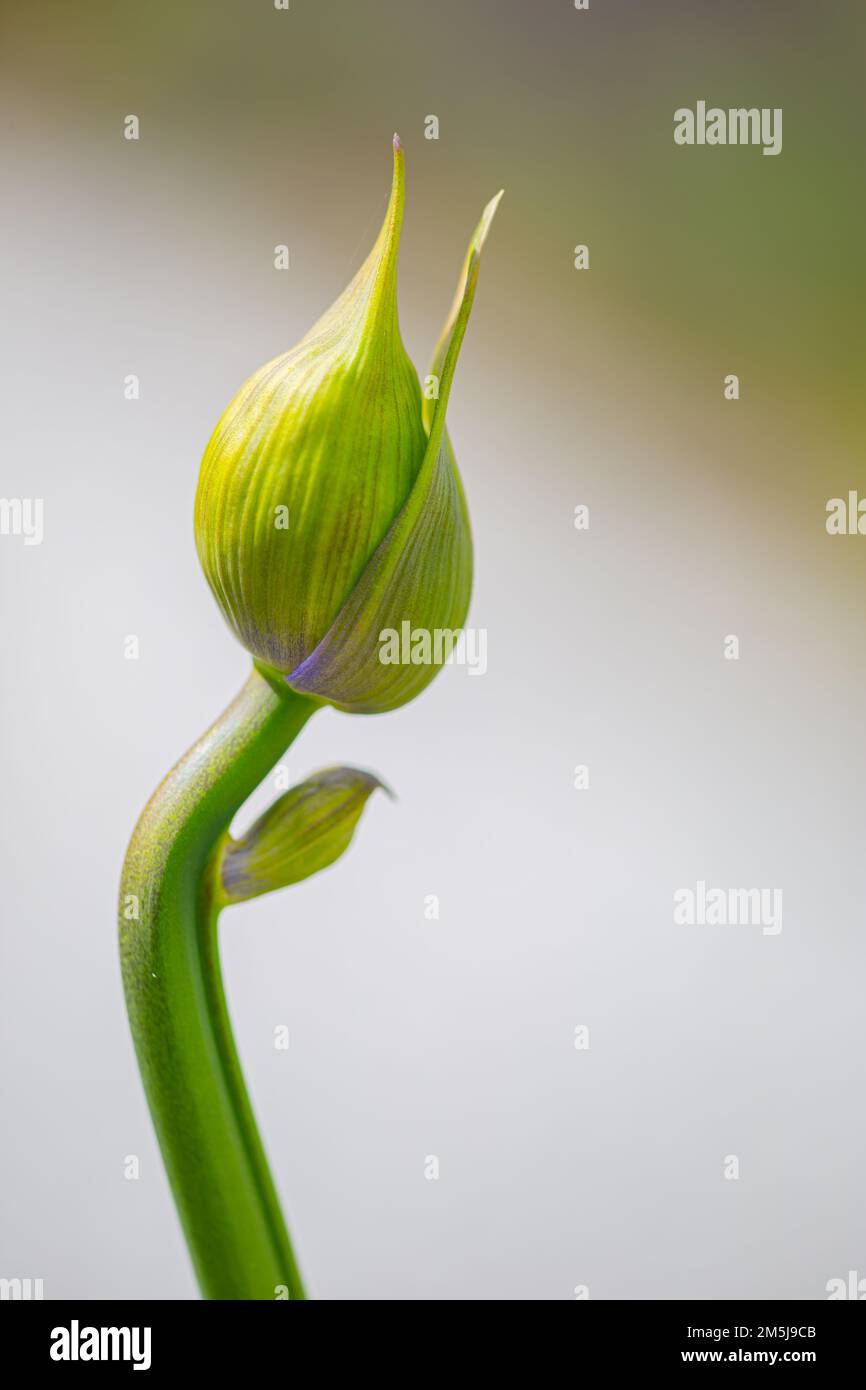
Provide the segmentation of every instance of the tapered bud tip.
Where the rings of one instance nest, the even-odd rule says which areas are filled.
[[[392,143],[395,153],[402,151],[402,143],[398,134],[394,132]]]
[[[480,252],[499,204],[504,193],[504,189],[501,189],[488,203],[484,209],[479,227],[476,234],[478,240],[476,249]]]

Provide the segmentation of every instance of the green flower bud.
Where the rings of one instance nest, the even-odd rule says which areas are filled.
[[[430,367],[438,385],[425,400],[400,336],[396,296],[396,266],[404,196],[403,151],[395,136],[393,186],[384,224],[372,251],[351,284],[296,348],[266,364],[245,383],[219,421],[202,460],[195,511],[197,549],[207,580],[231,628],[259,663],[282,674],[292,689],[352,711],[374,712],[393,708],[414,697],[432,679],[437,667],[387,665],[379,661],[381,632],[408,620],[414,629],[458,629],[465,621],[471,588],[472,550],[468,512],[445,426],[447,400],[474,293],[479,254],[499,197],[488,206],[470,245],[454,304]]]

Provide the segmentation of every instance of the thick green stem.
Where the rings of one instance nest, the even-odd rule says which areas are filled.
[[[209,1299],[247,1299],[304,1298],[304,1291],[243,1080],[232,1035],[219,966],[216,923],[221,903],[212,872],[214,850],[240,806],[271,769],[317,707],[315,702],[290,692],[283,683],[255,670],[233,703],[167,776],[144,810],[130,842],[122,877],[120,905],[120,950],[126,1000],[141,1073],[163,1157],[202,1292]]]

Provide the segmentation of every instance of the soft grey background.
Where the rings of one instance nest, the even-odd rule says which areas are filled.
[[[476,528],[477,582],[470,623],[489,629],[489,674],[446,670],[420,701],[386,718],[317,715],[290,755],[294,777],[339,760],[376,769],[400,799],[373,798],[349,855],[328,873],[224,916],[224,972],[242,1060],[311,1294],[323,1298],[569,1299],[585,1283],[593,1298],[823,1297],[826,1280],[866,1266],[864,1201],[863,540],[829,540],[823,503],[864,478],[842,379],[825,389],[818,365],[857,308],[840,285],[821,335],[789,332],[784,316],[810,313],[783,271],[799,205],[769,192],[762,214],[782,267],[762,266],[760,316],[731,326],[717,275],[748,276],[754,263],[737,240],[700,241],[700,209],[670,141],[670,113],[715,64],[739,71],[709,16],[658,6],[660,73],[633,86],[648,46],[637,9],[503,6],[302,6],[286,15],[239,5],[10,8],[4,98],[6,206],[0,493],[45,497],[44,545],[2,536],[2,1106],[0,1276],[44,1278],[46,1298],[197,1296],[151,1127],[126,1026],[115,944],[116,881],[132,825],[155,784],[242,684],[248,661],[225,629],[197,567],[190,522],[199,456],[222,407],[252,368],[297,340],[350,277],[374,237],[388,191],[391,130],[407,145],[408,193],[400,288],[404,340],[422,370],[482,204],[504,183],[449,417]],[[701,878],[721,887],[782,887],[785,929],[674,927],[671,894]],[[783,91],[796,130],[798,87],[780,54],[763,105]],[[665,197],[637,196],[648,149],[656,151]],[[595,267],[583,282],[570,267],[573,243],[591,240]],[[736,407],[722,402],[721,378],[738,367],[748,385]],[[785,190],[809,184],[791,135]],[[120,138],[128,111],[143,120],[138,146]],[[615,117],[580,124],[615,89]],[[774,54],[767,36],[750,31],[753,62]],[[286,241],[293,269],[274,272],[272,246]],[[593,508],[589,534],[571,526],[577,502]],[[438,145],[421,136],[429,111],[444,122]],[[721,658],[726,633],[741,637],[739,664]],[[141,376],[141,401],[122,399],[126,373]],[[590,765],[590,790],[572,789],[574,764]],[[641,260],[662,218],[666,250]],[[140,661],[123,660],[125,635],[140,637]],[[123,1180],[127,1154],[141,1157],[140,1181]],[[289,1026],[290,1051],[273,1049],[274,1025]],[[425,895],[440,896],[440,920],[424,920]],[[740,1157],[740,1181],[723,1180],[727,1154]],[[592,1030],[588,1053],[572,1046],[578,1024]],[[440,1158],[440,1181],[424,1180],[427,1154]]]

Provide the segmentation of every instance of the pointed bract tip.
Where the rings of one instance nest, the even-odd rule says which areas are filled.
[[[322,770],[311,779],[323,786],[330,784],[335,787],[343,787],[351,785],[365,788],[368,795],[381,788],[391,800],[397,800],[396,795],[390,786],[373,772],[348,765],[333,765]]]
[[[482,223],[485,233],[497,210],[499,204],[504,193],[504,189],[500,189],[498,193],[490,200],[486,206],[482,215]]]
[[[397,800],[396,794],[389,785],[374,773],[365,770],[347,766],[341,766],[332,770],[342,778],[349,774],[350,779],[365,787],[370,796],[375,790],[381,790],[392,800]]]
[[[484,245],[504,190],[500,190],[487,204],[484,209],[481,218],[470,245],[470,260],[476,261]]]

